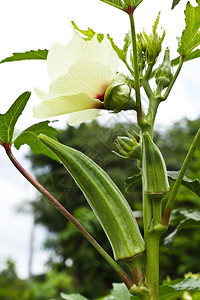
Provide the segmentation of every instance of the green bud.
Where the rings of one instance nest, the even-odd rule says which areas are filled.
[[[131,87],[129,83],[128,79],[124,74],[120,73],[115,76],[115,77],[110,83],[107,88],[105,93],[104,100],[104,105],[105,109],[110,110],[112,110],[118,112],[125,109],[126,110],[127,108],[130,109],[135,107],[135,103],[133,99],[132,99],[130,95],[131,91]]]
[[[142,52],[145,53],[147,47],[147,43],[142,34],[143,33],[138,33],[137,36],[137,49],[141,54]]]
[[[127,133],[129,137],[117,137],[115,144],[121,154],[117,154],[120,156],[124,158],[137,159],[141,161],[142,159],[142,147],[141,143],[138,143],[134,136],[127,132]]]
[[[166,167],[163,157],[159,149],[155,143],[153,141],[150,136],[148,132],[144,132],[143,134],[142,141],[143,155],[142,159],[143,171],[143,178],[144,190],[152,199],[157,198],[163,197],[168,190],[169,186]]]
[[[173,76],[172,74],[172,70],[170,60],[170,52],[169,48],[166,48],[164,58],[162,63],[157,70],[155,75],[156,81],[157,86],[158,84],[158,89],[156,90],[160,90],[157,92],[159,92],[165,88],[168,87]]]

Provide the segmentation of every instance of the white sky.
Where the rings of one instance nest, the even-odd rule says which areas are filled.
[[[75,21],[79,27],[85,29],[89,26],[99,33],[110,33],[117,45],[121,45],[125,34],[129,29],[129,21],[127,15],[97,0],[37,0],[33,1],[27,0],[10,0],[0,2],[0,38],[1,42],[0,53],[0,61],[14,52],[21,52],[33,49],[48,49],[55,40],[67,45],[73,34],[71,20]],[[34,190],[10,164],[2,149],[0,147],[0,184],[1,192],[0,229],[0,269],[5,258],[11,255],[17,262],[17,269],[22,277],[27,276],[28,252],[28,246],[32,221],[30,216],[15,213],[15,206],[25,200],[32,200],[35,194]],[[7,63],[0,65],[0,112],[4,113],[18,96],[25,91],[32,91],[32,95],[24,114],[18,122],[18,129],[23,129],[37,121],[32,118],[32,109],[39,101],[34,93],[34,86],[47,91],[49,82],[45,61],[22,61],[24,62]],[[193,119],[200,115],[199,87],[199,74],[200,60],[186,63],[168,100],[161,105],[157,119],[159,126],[169,125],[185,116]],[[166,1],[154,0],[150,1],[144,0],[135,13],[136,30],[140,33],[144,28],[148,34],[157,15],[161,10],[160,26],[166,29],[166,35],[164,47],[170,46],[172,59],[177,56],[176,49],[177,44],[176,36],[180,36],[184,23],[183,13],[187,0],[182,0],[172,13],[170,9],[172,0]],[[36,237],[36,243],[37,257],[34,263],[34,273],[42,270],[46,255],[40,251],[41,243],[46,233],[39,228]],[[23,162],[30,171],[29,163],[23,159],[26,150],[25,146],[22,151],[14,151],[18,159]],[[66,116],[59,118],[62,125]],[[195,6],[195,1],[190,2]]]

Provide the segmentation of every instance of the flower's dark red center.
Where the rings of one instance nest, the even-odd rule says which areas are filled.
[[[104,102],[104,98],[105,92],[104,93],[97,95],[96,94],[96,99],[101,100],[99,101]]]

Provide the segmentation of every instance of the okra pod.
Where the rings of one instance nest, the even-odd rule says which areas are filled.
[[[113,250],[115,260],[127,260],[144,252],[144,241],[142,237],[138,226],[131,209],[127,201],[121,192],[105,171],[88,157],[79,151],[61,144],[50,138],[40,133],[39,139],[54,152],[74,179],[76,183],[82,191],[84,195],[104,230],[109,240]]]

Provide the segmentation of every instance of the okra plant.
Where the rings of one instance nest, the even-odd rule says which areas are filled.
[[[42,121],[31,126],[20,133],[15,129],[15,124],[22,113],[30,97],[30,92],[26,92],[19,96],[7,112],[0,115],[0,143],[4,148],[8,157],[21,174],[80,231],[118,274],[127,289],[126,295],[127,299],[159,299],[159,243],[162,236],[168,230],[170,217],[179,187],[187,179],[184,175],[200,139],[200,129],[197,133],[183,163],[180,171],[176,173],[173,184],[169,184],[169,177],[164,159],[160,150],[154,141],[154,125],[159,105],[168,98],[185,62],[200,57],[200,51],[198,47],[200,43],[200,0],[196,0],[196,7],[188,1],[185,11],[185,28],[178,40],[178,56],[171,60],[170,55],[170,48],[162,49],[162,44],[165,37],[165,30],[158,34],[160,12],[154,23],[150,35],[145,32],[137,33],[134,20],[137,13],[137,8],[143,0],[100,0],[114,9],[120,9],[130,19],[130,32],[125,35],[123,50],[118,47],[110,36],[97,33],[90,28],[82,31],[73,21],[74,35],[67,47],[55,42],[49,50],[28,51],[24,53],[16,53],[0,62],[30,59],[47,59],[47,69],[52,82],[47,94],[35,88],[36,95],[43,100],[33,109],[35,118],[45,119],[64,114],[68,114],[68,123],[72,126],[98,117],[104,109],[112,113],[135,111],[139,132],[127,132],[123,137],[116,137],[116,154],[124,159],[137,160],[139,173],[128,179],[130,184],[141,183],[143,207],[143,229],[141,233],[131,208],[123,194],[104,170],[83,153],[58,142],[55,136],[58,131],[49,125],[49,121]],[[12,152],[12,145],[18,149],[24,144],[28,144],[36,155],[42,153],[56,160],[66,168],[80,188],[106,234],[113,251],[113,259],[67,210],[38,182],[30,175],[16,159]],[[194,280],[189,283],[186,279],[183,290],[200,288],[200,280]],[[165,299],[176,299],[176,292],[180,289],[176,286],[164,292]],[[141,89],[143,89],[148,99],[148,111],[144,110],[141,99]],[[127,66],[127,75],[119,72],[119,59]],[[128,274],[119,266],[118,262],[123,262],[131,270]],[[199,192],[191,184],[189,188],[199,196]],[[63,295],[63,299],[79,299],[67,295]],[[173,0],[172,9],[180,2]],[[200,182],[196,181],[199,190]]]

